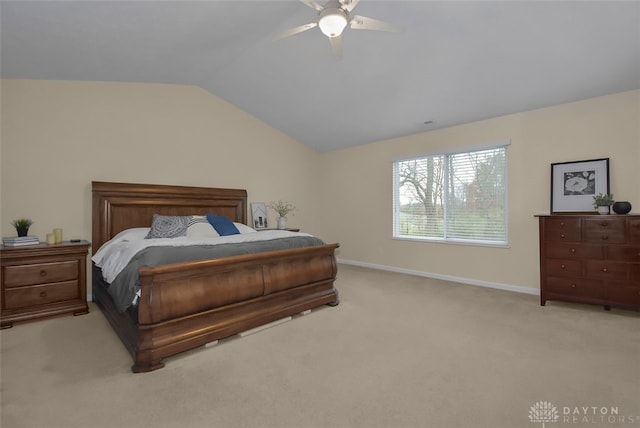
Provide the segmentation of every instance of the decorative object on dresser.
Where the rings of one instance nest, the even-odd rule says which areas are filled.
[[[16,228],[17,234],[19,237],[26,236],[28,235],[28,231],[33,222],[32,220],[25,218],[21,218],[12,221],[12,225]]]
[[[593,205],[596,210],[599,214],[610,214],[611,206],[614,203],[613,194],[605,193],[607,194],[599,193],[593,197]]]
[[[540,293],[541,305],[545,306],[546,300],[555,300],[602,305],[608,310],[612,307],[640,310],[640,215],[617,216],[575,215],[539,215],[540,263]]]
[[[0,310],[0,322],[2,328],[12,327],[15,322],[71,313],[75,315],[85,314],[89,311],[86,298],[86,271],[89,242],[82,241],[78,243],[64,242],[54,246],[44,244],[12,248],[3,247],[0,251],[1,259],[1,286],[0,295],[2,299]]]
[[[617,201],[613,203],[612,207],[613,211],[617,214],[621,214],[622,215],[627,214],[631,211],[632,207],[631,203],[627,201]]]
[[[551,163],[551,213],[588,212],[592,212],[593,197],[600,193],[609,194],[609,158],[598,159],[557,163]]]

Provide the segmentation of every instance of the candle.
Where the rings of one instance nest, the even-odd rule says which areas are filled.
[[[53,233],[48,233],[50,234],[46,234],[46,240],[47,244],[54,244],[56,243],[55,236]]]
[[[63,239],[62,236],[62,229],[60,228],[55,228],[57,229],[53,229],[53,234],[55,239],[55,243],[61,243]]]

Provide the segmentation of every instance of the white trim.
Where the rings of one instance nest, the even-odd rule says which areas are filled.
[[[517,285],[506,284],[461,277],[452,276],[433,273],[390,266],[368,263],[345,259],[337,259],[338,263],[374,269],[387,271],[429,278],[456,282],[471,285],[508,291],[539,296],[541,290]]]
[[[428,152],[421,152],[417,154],[391,158],[392,162],[398,162],[433,156],[450,155],[495,149],[504,147],[508,147],[511,143],[510,139],[501,140],[475,145],[452,148]]]

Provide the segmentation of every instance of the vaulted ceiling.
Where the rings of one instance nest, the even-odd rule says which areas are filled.
[[[399,33],[344,29],[342,60],[333,55],[328,38],[316,28],[275,42],[278,33],[317,19],[317,12],[298,1],[3,1],[0,5],[1,54],[0,71],[2,78],[173,83],[200,86],[303,143],[322,152],[597,96],[640,88],[640,1],[360,1],[353,13],[397,24],[405,29]]]

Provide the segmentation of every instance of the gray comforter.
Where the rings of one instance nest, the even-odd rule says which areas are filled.
[[[172,246],[158,246],[145,248],[136,254],[108,287],[108,291],[112,297],[118,309],[123,312],[132,304],[136,295],[140,289],[139,268],[146,266],[157,266],[167,264],[201,260],[214,259],[238,255],[255,253],[286,249],[324,245],[323,241],[315,237],[307,236],[292,237],[261,241],[212,245],[200,245],[176,247]]]

